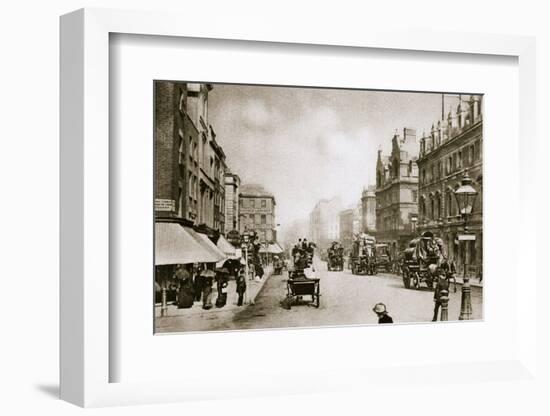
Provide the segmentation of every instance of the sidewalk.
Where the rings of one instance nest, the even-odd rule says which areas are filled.
[[[273,266],[266,266],[264,269],[264,277],[258,282],[251,280],[247,280],[248,298],[242,306],[237,306],[238,296],[236,289],[236,283],[234,279],[229,280],[227,291],[227,302],[225,306],[221,308],[215,307],[217,295],[216,284],[213,285],[212,302],[214,306],[209,310],[202,309],[202,301],[195,301],[192,307],[187,309],[178,309],[176,305],[169,303],[166,316],[161,317],[161,303],[155,303],[155,318],[161,319],[182,316],[188,317],[195,316],[208,316],[214,314],[236,310],[241,310],[250,304],[253,304],[266,282],[271,276],[273,272]]]
[[[470,286],[472,287],[476,287],[483,288],[483,279],[481,282],[476,278],[470,278],[469,281]],[[459,276],[457,276],[457,284],[462,285],[463,283],[463,278]]]

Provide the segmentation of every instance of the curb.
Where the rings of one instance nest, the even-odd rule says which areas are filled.
[[[248,305],[252,305],[255,304],[255,301],[258,296],[261,292],[267,281],[273,274],[273,269],[271,268],[270,272],[265,274],[264,278],[261,279],[259,283],[259,287],[254,296],[249,299]]]

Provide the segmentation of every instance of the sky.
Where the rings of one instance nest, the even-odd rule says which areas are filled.
[[[276,196],[276,221],[283,227],[295,221],[307,218],[319,199],[340,196],[346,207],[359,201],[364,187],[375,182],[377,152],[380,147],[385,155],[390,153],[392,136],[397,129],[402,133],[404,127],[416,128],[418,141],[424,131],[429,132],[432,124],[441,118],[442,95],[438,94],[351,90],[276,87],[215,84],[209,95],[209,121],[216,133],[216,139],[223,148],[229,169],[240,176],[242,184],[259,183]],[[457,98],[445,96],[445,114],[452,106],[456,110]]]

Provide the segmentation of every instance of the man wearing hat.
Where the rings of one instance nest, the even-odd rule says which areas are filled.
[[[374,306],[373,311],[377,314],[378,318],[378,323],[381,324],[389,324],[393,323],[393,320],[391,316],[390,317],[387,311],[386,306],[386,305],[382,303],[378,303]]]

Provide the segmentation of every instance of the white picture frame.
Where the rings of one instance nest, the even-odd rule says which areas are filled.
[[[516,57],[519,63],[519,130],[520,196],[520,223],[525,241],[536,241],[536,217],[527,209],[535,194],[534,185],[528,178],[528,167],[536,146],[524,145],[533,142],[536,136],[535,125],[535,40],[529,37],[465,33],[439,33],[415,31],[405,28],[401,31],[357,28],[331,33],[313,25],[307,32],[298,27],[288,27],[283,32],[277,24],[239,26],[238,33],[232,24],[221,18],[207,26],[196,20],[175,14],[99,9],[82,9],[61,17],[61,296],[60,323],[61,398],[83,407],[182,401],[202,398],[251,396],[255,395],[340,390],[344,379],[366,387],[382,380],[389,382],[388,373],[405,384],[433,382],[434,373],[447,372],[456,380],[476,382],[472,374],[484,374],[479,379],[527,380],[536,376],[536,324],[528,318],[536,303],[536,264],[526,244],[519,247],[518,264],[522,264],[522,284],[517,293],[518,344],[515,355],[502,362],[442,363],[438,367],[420,366],[414,369],[370,369],[368,373],[346,369],[330,371],[313,385],[301,379],[291,380],[284,376],[273,376],[259,384],[253,380],[243,382],[246,393],[224,389],[225,381],[208,381],[195,376],[192,383],[168,381],[134,383],[110,383],[109,365],[118,358],[109,352],[109,282],[110,264],[109,241],[109,173],[111,161],[109,157],[109,37],[112,33],[288,43],[449,53],[502,55]]]

